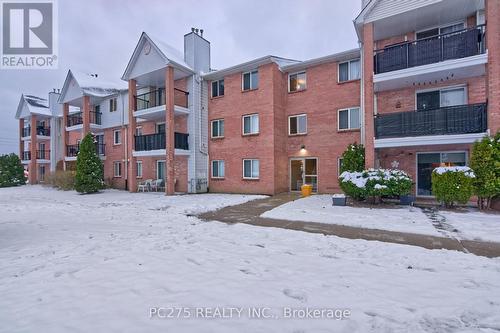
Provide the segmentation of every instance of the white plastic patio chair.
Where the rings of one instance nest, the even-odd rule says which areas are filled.
[[[148,191],[148,193],[151,189],[152,185],[151,185],[153,181],[152,179],[148,179],[138,184],[138,192],[143,192]]]
[[[161,188],[163,181],[163,179],[157,179],[153,181],[152,180],[151,189],[156,191],[156,192]]]

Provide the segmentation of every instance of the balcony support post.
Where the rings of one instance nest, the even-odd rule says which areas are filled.
[[[21,160],[23,159],[24,153],[24,142],[22,139],[24,131],[24,120],[25,119],[21,118],[19,120],[19,155]]]
[[[129,106],[128,115],[129,122],[127,130],[128,130],[127,141],[128,139],[127,146],[128,163],[127,166],[127,184],[129,192],[137,192],[137,173],[136,158],[132,156],[135,149],[135,141],[136,119],[134,116],[134,112],[136,108],[136,104],[137,86],[136,80],[130,79],[128,82],[128,102]]]
[[[166,111],[166,171],[165,169],[166,179],[165,189],[166,195],[173,195],[175,192],[174,155],[175,149],[174,118],[174,68],[169,65],[166,69],[165,85]]]
[[[490,135],[495,135],[500,129],[500,37],[500,1],[494,0],[486,0],[486,20],[488,29],[486,33],[486,42],[488,50],[487,79],[488,111],[487,125],[490,131]]]
[[[373,23],[364,24],[363,33],[363,71],[362,80],[364,95],[363,108],[362,112],[363,116],[362,123],[362,137],[361,139],[365,147],[365,168],[371,168],[375,167],[374,135],[374,91],[373,87],[374,59],[374,44]]]
[[[37,180],[37,162],[36,164],[37,158],[37,131],[36,133],[37,122],[36,115],[32,114],[31,115],[31,131],[30,150],[31,158],[29,164],[29,180],[30,184],[36,184]]]
[[[90,132],[90,107],[91,109],[90,102],[90,96],[83,96],[82,102],[83,106],[82,111],[82,118],[83,122],[82,133],[82,139],[84,138],[86,134]]]
[[[63,114],[62,135],[62,149],[63,165],[63,169],[66,170],[66,163],[65,159],[67,155],[67,143],[68,133],[66,129],[67,125],[68,118],[69,112],[69,104],[67,103],[63,103]]]

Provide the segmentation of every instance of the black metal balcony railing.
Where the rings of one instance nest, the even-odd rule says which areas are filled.
[[[67,127],[70,127],[78,125],[83,124],[83,115],[82,111],[77,113],[69,114],[67,118]],[[102,112],[90,111],[90,123],[93,124],[101,125],[102,123]]]
[[[135,151],[146,151],[155,150],[166,149],[166,137],[165,133],[158,133],[154,134],[135,136]],[[174,141],[175,149],[189,150],[188,140],[189,134],[174,132]]]
[[[50,150],[38,150],[36,151],[37,157],[37,159],[41,159],[46,160],[50,159]]]
[[[22,161],[23,160],[31,160],[31,151],[23,151]]]
[[[487,131],[487,107],[486,103],[444,107],[436,109],[393,113],[382,115],[378,115],[375,119],[375,135],[377,139],[388,138],[434,135],[464,134],[471,133],[481,133]]]
[[[486,25],[478,25],[478,26],[462,30],[421,39],[388,46],[383,49],[376,50],[374,58],[375,66],[375,74],[377,74],[419,66],[454,59],[463,58],[485,53],[486,29]]]
[[[136,110],[141,110],[163,105],[165,105],[166,101],[165,94],[165,88],[159,88],[159,89],[135,96],[136,104]],[[174,104],[183,107],[188,108],[188,99],[189,93],[180,89],[174,88]]]
[[[79,145],[67,145],[66,148],[66,156],[69,157],[77,157],[80,147]],[[105,144],[97,143],[99,144],[95,144],[97,154],[100,155],[105,155]]]
[[[48,128],[40,126],[41,127],[37,127],[36,134],[42,136],[50,136],[50,128]],[[27,127],[23,128],[23,137],[27,137],[31,136],[31,127]]]

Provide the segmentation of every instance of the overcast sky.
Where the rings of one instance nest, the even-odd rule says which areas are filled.
[[[20,97],[23,92],[46,98],[51,88],[61,88],[68,69],[99,73],[106,77],[121,77],[142,31],[150,32],[156,36],[162,36],[164,41],[180,50],[183,50],[183,35],[193,27],[204,28],[204,37],[211,42],[211,67],[219,69],[266,55],[272,55],[301,60],[318,57],[357,47],[357,40],[352,21],[360,10],[362,0],[279,0],[213,0],[207,1],[179,0],[59,0],[59,70],[0,70],[0,154],[18,151],[18,122],[14,117]]]

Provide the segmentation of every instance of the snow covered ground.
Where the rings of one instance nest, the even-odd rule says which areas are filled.
[[[299,199],[282,205],[264,213],[262,217],[278,219],[292,220],[344,225],[356,227],[412,233],[438,236],[442,236],[433,226],[425,214],[418,208],[413,207],[389,208],[386,209],[356,208],[348,206],[332,206],[332,195],[314,195],[308,197]]]
[[[250,200],[253,196],[211,194],[169,197],[158,194],[132,194],[115,191],[83,196],[70,192],[61,192],[36,186],[0,190],[0,332],[152,332],[400,332],[491,332],[500,330],[500,258],[491,259],[453,251],[430,250],[409,246],[340,238],[287,230],[201,221],[190,214]],[[301,310],[308,308],[351,311],[344,320],[285,318],[289,307]],[[215,307],[226,307],[224,314],[229,315],[229,308],[243,308],[241,318],[233,312],[233,318],[207,318]],[[163,307],[162,315],[173,314],[167,309],[174,306],[188,309],[173,313],[175,318],[150,317],[151,308]],[[248,307],[257,307],[272,318],[262,319],[248,318]],[[296,316],[302,316],[303,312],[295,311]]]
[[[420,208],[412,207],[391,208],[385,209],[375,208],[377,209],[332,206],[332,195],[315,195],[287,203],[264,213],[262,217],[278,219],[292,220],[344,225],[374,229],[438,236],[448,235],[460,239],[478,240],[500,242],[500,214],[486,213],[472,211],[460,213],[445,211],[438,211],[439,218],[444,217],[448,230],[439,233],[429,218]],[[455,229],[459,231],[449,231]]]

